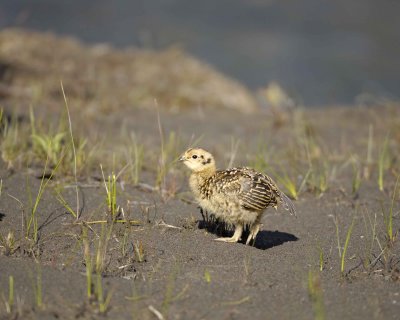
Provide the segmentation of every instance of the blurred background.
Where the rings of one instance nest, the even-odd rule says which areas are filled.
[[[264,87],[273,80],[298,102],[308,106],[322,106],[336,104],[355,104],[382,99],[395,100],[399,98],[400,80],[400,1],[396,0],[240,0],[205,0],[201,1],[179,0],[120,0],[116,1],[94,0],[9,0],[0,2],[0,28],[20,27],[74,36],[87,43],[109,43],[117,47],[132,46],[157,49],[177,45],[226,74],[237,79],[253,90]]]

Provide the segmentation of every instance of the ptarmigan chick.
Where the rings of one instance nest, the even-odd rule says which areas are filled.
[[[224,238],[217,238],[218,241],[232,242],[236,242],[240,240],[245,226],[248,226],[250,232],[246,242],[247,245],[255,239],[260,229],[260,221],[263,214],[266,209],[271,206],[276,208],[278,204],[282,203],[285,209],[292,214],[296,214],[294,206],[290,199],[282,192],[278,188],[274,181],[268,176],[246,167],[226,169],[228,170],[217,171],[214,158],[209,152],[199,148],[194,149],[190,148],[182,155],[180,159],[192,172],[189,181],[190,187],[201,208],[214,214],[218,218],[235,227],[235,231],[232,237]]]

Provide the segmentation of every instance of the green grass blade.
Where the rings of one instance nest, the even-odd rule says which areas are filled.
[[[393,209],[395,201],[398,188],[399,178],[400,180],[400,174],[397,178],[395,186],[393,193],[390,210],[389,209],[389,214],[387,226],[387,231],[389,240],[392,241],[394,240],[393,229]]]
[[[352,222],[347,232],[346,237],[346,238],[343,250],[341,257],[341,272],[343,275],[344,271],[345,263],[345,258],[348,247],[350,240],[354,224],[355,220],[355,217],[353,217]]]
[[[60,81],[60,83],[64,100],[67,113],[69,126],[69,130],[72,148],[73,149],[74,169],[75,186],[76,198],[76,206],[77,204],[76,211],[76,218],[79,219],[80,202],[77,178],[77,159],[75,143],[72,131],[72,124],[69,109],[68,102],[65,93],[62,81]]]
[[[13,276],[9,276],[9,290],[8,305],[11,312],[12,307],[14,303],[14,280]]]
[[[77,218],[77,214],[69,205],[59,190],[55,190],[56,194],[56,198],[60,203],[67,211],[68,212],[75,218]]]
[[[388,145],[389,139],[389,135],[387,134],[383,145],[380,151],[379,159],[378,164],[378,182],[379,190],[382,191],[384,190],[384,180],[383,182],[384,176],[385,162],[387,157]]]

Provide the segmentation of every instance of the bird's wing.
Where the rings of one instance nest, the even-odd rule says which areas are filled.
[[[292,214],[295,214],[295,209],[293,204],[289,198],[282,192],[279,189],[273,180],[268,176],[249,168],[234,168],[223,171],[220,171],[217,176],[221,186],[223,186],[219,191],[225,194],[228,198],[233,197],[239,200],[242,207],[248,210],[260,211],[265,209],[270,206],[277,207],[278,201],[283,203],[284,208]]]
[[[223,171],[219,171],[217,174],[217,185],[221,186],[218,191],[224,194],[228,199],[232,197],[232,200],[239,200],[241,206],[248,210],[262,211],[270,205],[275,206],[277,205],[277,196],[279,191],[273,181],[269,177],[248,168],[233,168]]]
[[[240,194],[240,198],[243,203],[242,206],[249,210],[256,210],[258,211],[263,210],[270,206],[276,207],[278,202],[279,196],[279,191],[276,185],[271,178],[256,171],[248,168],[243,168],[242,186],[242,190]]]
[[[250,176],[252,176],[253,184],[253,192],[256,193],[264,190],[265,202],[267,206],[271,205],[275,207],[277,206],[278,201],[281,202],[285,210],[289,211],[290,214],[296,216],[296,211],[294,205],[290,199],[281,191],[273,180],[273,179],[266,175],[261,173],[259,173],[252,169],[246,168]]]

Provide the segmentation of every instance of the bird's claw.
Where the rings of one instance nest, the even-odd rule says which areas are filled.
[[[226,242],[230,243],[234,243],[239,241],[240,239],[241,238],[231,237],[223,237],[214,239],[216,241]]]

